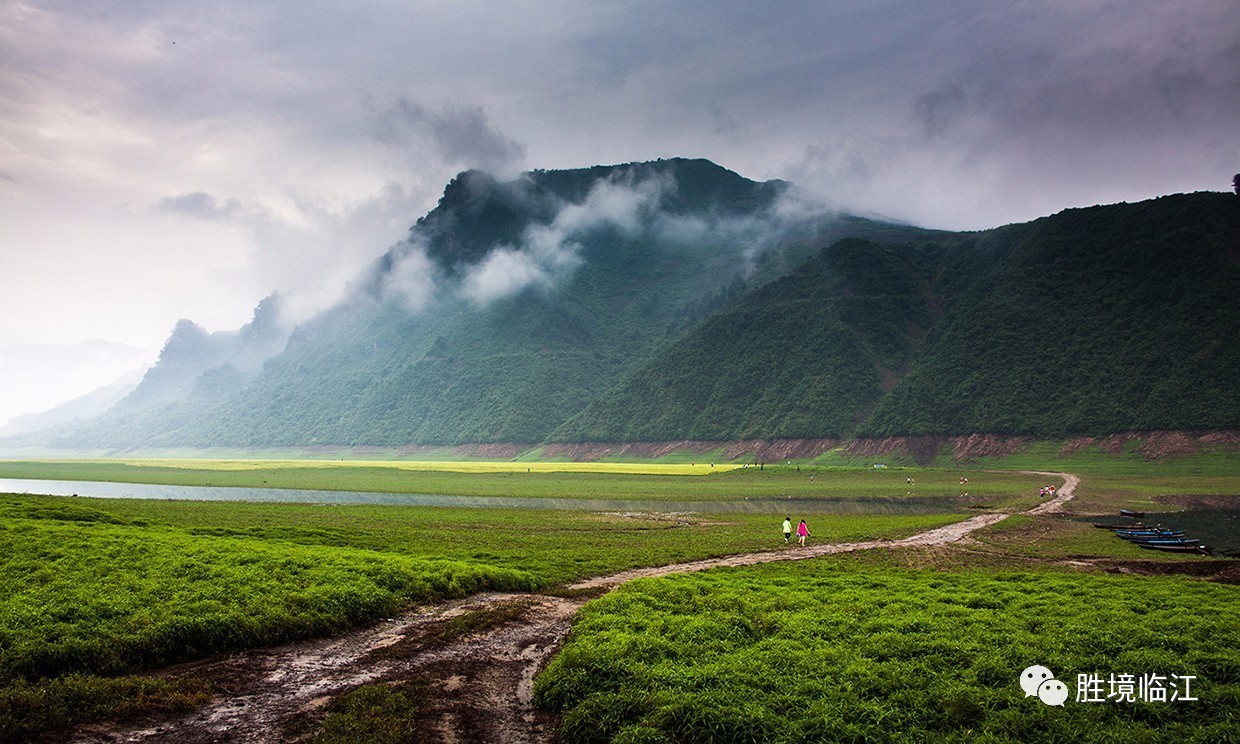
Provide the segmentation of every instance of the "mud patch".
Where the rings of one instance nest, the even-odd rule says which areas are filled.
[[[614,443],[552,443],[545,446],[543,454],[547,458],[564,458],[578,462],[591,462],[613,457],[628,456],[647,458],[660,458],[676,452],[687,452],[701,454],[717,450],[725,446],[725,442],[709,441],[681,440],[677,441]]]
[[[1101,559],[1089,562],[1093,567],[1108,573],[1153,576],[1184,576],[1203,579],[1224,584],[1240,584],[1240,561],[1204,560],[1168,561],[1145,561]]]
[[[929,436],[920,436],[916,437],[889,437],[877,439],[862,439],[854,440],[848,444],[845,451],[849,456],[867,458],[897,456],[906,454],[914,459],[919,465],[926,465],[936,460],[945,441],[943,437]]]
[[[1153,500],[1158,503],[1172,504],[1187,509],[1215,510],[1240,514],[1240,494],[1233,496],[1210,494],[1176,494],[1155,496]]]
[[[1154,462],[1196,454],[1211,450],[1220,450],[1234,454],[1240,451],[1240,432],[1233,430],[1210,432],[1164,431],[1118,433],[1105,437],[1078,437],[1068,440],[1059,451],[1062,456],[1068,456],[1086,449],[1094,448],[1116,457],[1122,457],[1130,447],[1146,462]]]
[[[629,456],[647,458],[658,458],[677,453],[705,454],[723,450],[723,460],[731,462],[741,458],[758,462],[773,462],[792,459],[813,459],[841,445],[840,439],[806,439],[747,440],[736,442],[701,440],[686,440],[655,442],[606,443],[554,443],[546,445],[543,452],[545,457],[587,462],[609,458]]]
[[[759,462],[776,462],[782,460],[816,458],[840,445],[841,441],[837,439],[779,439],[775,440],[751,440],[734,443],[726,451],[727,459],[734,460],[747,457]]]
[[[1017,452],[1029,442],[1028,438],[1022,437],[1011,437],[994,435],[977,434],[964,437],[956,437],[951,440],[953,447],[953,462],[970,462],[985,458],[1009,456]]]
[[[499,601],[483,607],[463,612],[426,624],[417,632],[379,640],[368,654],[361,659],[362,664],[373,663],[383,659],[400,658],[430,649],[441,648],[471,636],[481,634],[514,621],[523,616],[534,603],[529,597],[520,597],[509,601]]]

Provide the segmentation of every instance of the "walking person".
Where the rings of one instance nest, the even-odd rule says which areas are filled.
[[[784,521],[782,526],[785,539],[785,544],[789,542],[792,535],[792,524],[789,515]]]
[[[805,520],[801,520],[797,529],[797,534],[799,538],[799,544],[803,547],[806,543],[806,539],[810,534]]]

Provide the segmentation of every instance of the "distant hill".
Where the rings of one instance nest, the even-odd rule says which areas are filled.
[[[10,418],[44,411],[89,393],[104,384],[151,364],[155,354],[150,350],[107,341],[91,340],[68,345],[48,344],[13,345],[0,347],[0,430]],[[24,423],[15,428],[26,430]]]
[[[10,437],[53,429],[71,430],[76,424],[104,413],[135,389],[142,376],[141,370],[135,370],[109,384],[60,404],[45,411],[15,416],[5,425],[0,427],[0,437]]]
[[[439,204],[375,262],[343,303],[288,332],[261,308],[247,329],[217,337],[183,321],[139,387],[106,414],[56,441],[63,446],[86,447],[376,445],[773,439],[982,433],[1054,436],[1172,428],[1240,428],[1240,401],[1233,381],[1240,370],[1240,209],[1233,195],[1197,194],[1065,212],[1029,223],[973,233],[949,233],[805,209],[787,182],[753,182],[708,161],[678,159],[564,171],[533,171],[509,183],[469,170],[449,183]]]

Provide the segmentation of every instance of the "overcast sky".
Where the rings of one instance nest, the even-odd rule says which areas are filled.
[[[644,2],[490,2],[391,0],[0,0],[0,345],[104,339],[157,349],[181,316],[213,329],[238,328],[263,296],[280,289],[308,305],[328,301],[363,265],[397,241],[435,202],[448,178],[470,166],[510,176],[526,168],[564,168],[678,156],[707,157],[752,179],[792,179],[831,205],[943,228],[985,228],[1080,206],[1196,190],[1226,190],[1240,166],[1240,9],[1234,0],[1053,0],[872,0]]]

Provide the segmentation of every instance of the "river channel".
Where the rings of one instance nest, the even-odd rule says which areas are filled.
[[[188,486],[91,481],[0,479],[0,493],[37,494],[94,498],[124,498],[177,500],[438,506],[443,507],[606,511],[774,513],[794,505],[799,512],[830,514],[924,514],[966,511],[965,504],[952,497],[776,499],[716,501],[679,501],[513,497],[498,496],[488,497],[430,494],[414,494],[238,487]]]

